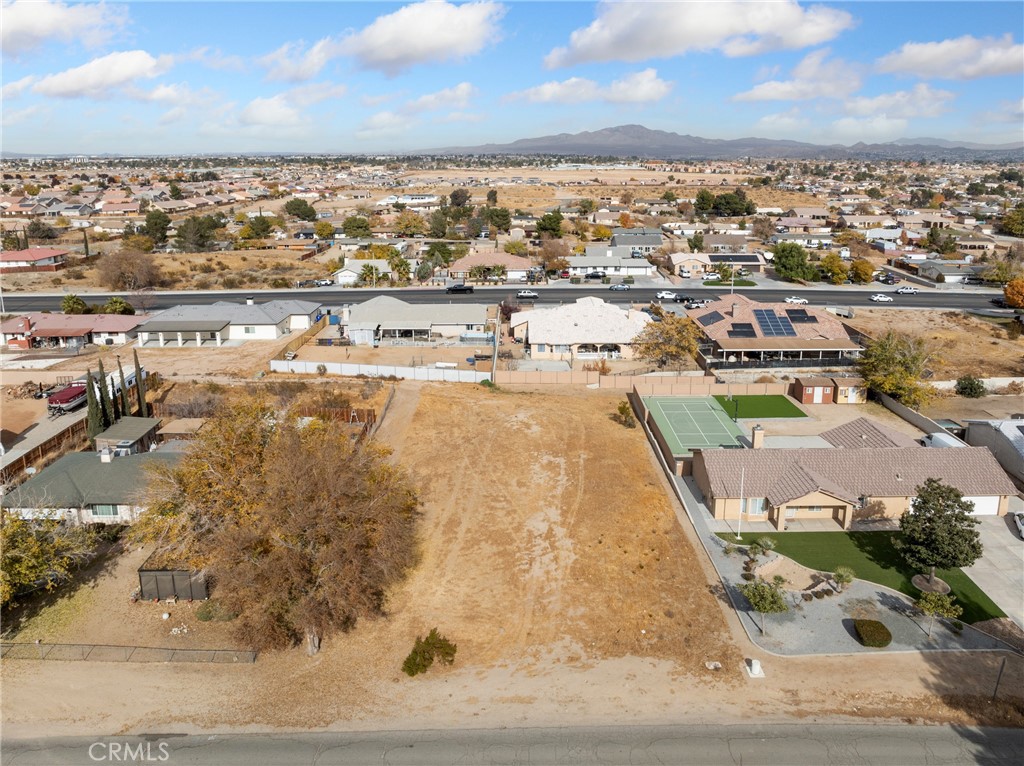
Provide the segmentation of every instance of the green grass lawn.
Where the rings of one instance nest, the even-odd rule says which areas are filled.
[[[921,593],[911,584],[911,578],[916,572],[908,567],[891,543],[896,532],[788,532],[776,534],[743,534],[743,544],[748,544],[760,537],[772,537],[777,543],[776,551],[809,568],[829,572],[841,565],[852,567],[857,578],[887,586],[916,599]],[[936,575],[949,584],[958,603],[963,609],[962,622],[971,623],[1006,616],[961,569],[936,570]],[[722,532],[719,536],[726,540],[735,541],[735,534]]]
[[[787,396],[779,395],[760,396],[756,395],[745,395],[735,396],[730,400],[724,395],[713,396],[721,405],[727,414],[732,417],[738,401],[738,413],[734,417],[743,418],[801,418],[807,416]]]

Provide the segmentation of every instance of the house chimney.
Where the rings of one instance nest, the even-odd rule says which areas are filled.
[[[111,463],[114,457],[113,451],[108,448],[104,448],[98,452],[102,463]]]
[[[246,298],[246,305],[254,305],[254,297],[250,296]]]
[[[737,315],[738,304],[733,302],[732,307],[732,313],[731,315],[734,319]]]
[[[761,449],[764,445],[764,436],[765,436],[763,427],[758,424],[753,427],[751,437],[751,444],[753,449]]]

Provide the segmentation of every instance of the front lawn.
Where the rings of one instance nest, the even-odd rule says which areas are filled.
[[[801,418],[807,416],[786,395],[746,395],[734,396],[730,399],[723,395],[713,396],[729,416],[740,418]],[[735,411],[738,403],[738,412]]]
[[[907,566],[892,544],[893,537],[899,532],[787,532],[776,534],[744,534],[742,544],[746,545],[761,537],[770,536],[777,542],[776,551],[811,569],[830,572],[842,564],[853,569],[857,578],[880,584],[899,591],[916,600],[921,593],[911,584],[911,578],[916,572]],[[962,622],[971,623],[1006,616],[961,569],[936,570],[936,575],[949,584],[963,611]],[[720,537],[731,542],[736,541],[733,533],[719,533]]]

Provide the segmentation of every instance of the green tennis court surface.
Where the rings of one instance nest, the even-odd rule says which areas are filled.
[[[740,395],[729,398],[722,395],[713,396],[731,417],[735,414],[739,418],[801,418],[807,415],[787,397],[782,395]],[[738,405],[738,413],[735,412]]]
[[[688,455],[696,448],[723,447],[740,447],[739,438],[742,432],[718,402],[712,397],[644,397],[643,401],[652,415],[657,427],[673,455]]]

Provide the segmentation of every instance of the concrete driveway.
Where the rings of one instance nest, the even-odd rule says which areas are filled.
[[[1021,538],[1010,514],[1003,517],[990,516],[980,517],[979,529],[984,551],[982,558],[972,566],[964,570],[979,587],[1012,619],[1024,628],[1024,542]]]

